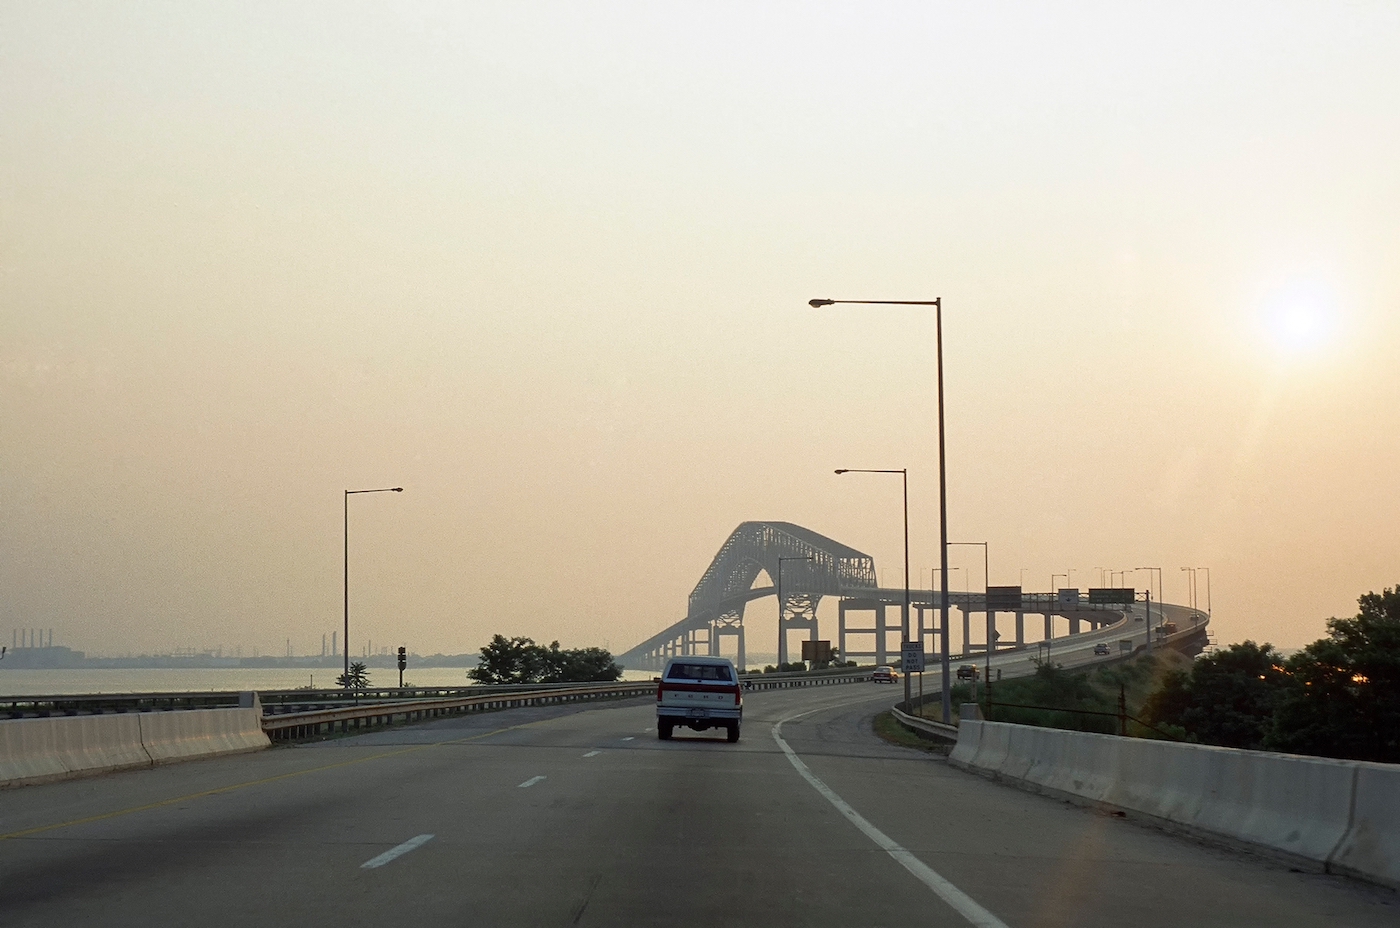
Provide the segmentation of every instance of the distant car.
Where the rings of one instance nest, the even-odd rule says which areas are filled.
[[[1102,656],[1110,655],[1110,646],[1106,643],[1100,643],[1095,645],[1093,652],[1095,655]]]
[[[962,664],[958,669],[956,673],[957,678],[961,680],[977,680],[979,676],[979,668],[974,664]]]
[[[872,673],[872,681],[878,683],[895,683],[898,678],[898,674],[889,666],[877,666]]]
[[[708,656],[673,657],[667,664],[657,688],[657,731],[659,740],[669,740],[675,727],[684,726],[696,731],[714,728],[725,728],[730,743],[739,741],[742,716],[742,687],[735,667],[728,659]]]

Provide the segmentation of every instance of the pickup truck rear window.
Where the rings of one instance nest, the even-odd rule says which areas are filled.
[[[673,663],[666,678],[672,680],[699,680],[732,682],[733,678],[729,667],[721,664]]]

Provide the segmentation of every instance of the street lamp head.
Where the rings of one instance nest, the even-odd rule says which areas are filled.
[[[401,487],[390,488],[394,492],[403,492],[403,488]]]
[[[843,474],[849,472],[849,469],[836,469],[834,474]]]
[[[826,306],[833,305],[836,301],[828,299],[813,299],[809,301],[809,305],[813,308],[820,308]]]

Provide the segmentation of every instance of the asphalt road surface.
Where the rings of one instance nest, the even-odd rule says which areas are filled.
[[[960,772],[937,755],[887,744],[872,733],[870,717],[895,699],[894,688],[860,685],[749,694],[742,741],[730,746],[721,733],[680,731],[670,743],[657,741],[650,699],[589,708],[553,707],[474,715],[332,741],[0,792],[0,926],[23,926],[532,926],[1060,926],[1400,926],[1397,894],[1207,845]]]

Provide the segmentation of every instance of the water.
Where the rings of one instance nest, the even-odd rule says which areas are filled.
[[[0,668],[0,696],[10,696],[271,690],[293,689],[314,684],[317,688],[333,688],[339,670],[319,667],[313,671],[304,668],[90,669],[69,670]],[[405,670],[405,684],[421,686],[465,686],[471,683],[463,667],[428,667]],[[397,670],[371,668],[370,685],[392,686],[398,683]],[[650,680],[654,674],[647,671],[625,670],[623,680]]]

